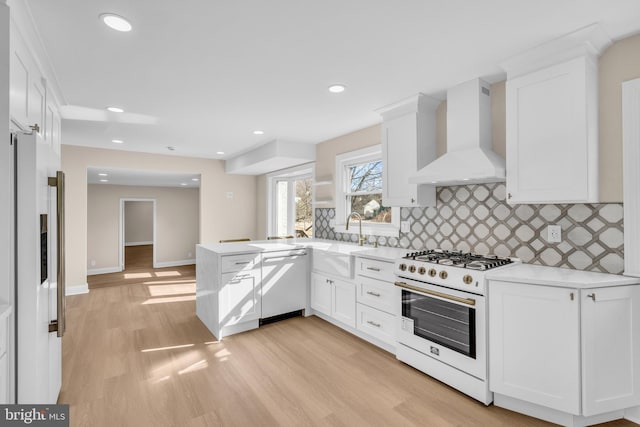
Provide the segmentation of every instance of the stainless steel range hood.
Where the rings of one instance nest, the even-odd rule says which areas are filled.
[[[409,183],[420,184],[451,185],[496,182],[505,181],[505,160],[492,151],[491,104],[489,84],[479,79],[475,79],[454,87],[447,92],[447,153],[427,165],[409,178]]]

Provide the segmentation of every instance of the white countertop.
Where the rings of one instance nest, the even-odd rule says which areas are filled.
[[[640,284],[640,278],[611,274],[544,266],[528,264],[518,264],[487,273],[486,278],[490,281],[505,281],[559,287],[579,289],[587,289],[603,287]]]
[[[333,240],[317,239],[304,239],[289,239],[223,243],[211,243],[197,245],[203,248],[222,255],[227,255],[243,253],[249,253],[268,252],[307,248],[326,251],[346,255],[361,255],[365,257],[387,261],[394,261],[407,253],[407,249],[384,247],[374,248],[369,245],[359,246],[355,243],[341,242]]]

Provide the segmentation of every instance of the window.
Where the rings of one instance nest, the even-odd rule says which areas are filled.
[[[382,162],[381,146],[377,145],[360,150],[343,154],[336,157],[336,231],[345,232],[358,232],[358,227],[351,228],[347,231],[345,226],[347,215],[353,212],[359,213],[362,217],[363,233],[390,236],[398,236],[399,222],[399,209],[384,206],[382,202],[382,170],[384,166]]]
[[[295,168],[277,172],[268,176],[269,182],[269,213],[268,236],[276,236],[313,237],[313,215],[312,170],[308,166],[304,168]]]

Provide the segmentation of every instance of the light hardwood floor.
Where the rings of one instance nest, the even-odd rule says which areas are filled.
[[[136,271],[137,278],[129,282],[124,278],[119,287],[114,279],[109,286],[92,288],[89,294],[68,297],[68,329],[63,341],[63,384],[59,402],[70,403],[71,426],[381,426],[547,426],[544,422],[492,406],[486,407],[443,384],[396,360],[394,356],[367,343],[316,317],[290,319],[217,341],[195,316],[195,274],[192,266],[187,268]],[[618,427],[636,425],[625,420],[606,424]]]

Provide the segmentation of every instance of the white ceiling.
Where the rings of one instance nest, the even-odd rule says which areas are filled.
[[[195,188],[200,188],[200,174],[195,174],[175,173],[165,172],[136,170],[113,168],[105,168],[89,167],[87,173],[87,180],[88,184],[112,185],[124,185],[143,186],[166,187]],[[107,180],[103,183],[101,180]]]
[[[636,0],[445,0],[328,0],[312,2],[303,0],[184,1],[154,0],[25,0],[29,6],[61,88],[67,117],[93,117],[95,121],[65,120],[63,124],[64,143],[69,144],[211,158],[228,158],[276,138],[313,144],[380,122],[375,109],[420,92],[444,98],[446,89],[471,78],[482,77],[492,83],[505,78],[497,64],[525,50],[589,24],[600,21],[611,38],[618,39],[640,31],[640,1]],[[118,33],[104,26],[97,17],[103,12],[113,12],[129,18],[134,27],[131,33]],[[326,87],[335,82],[348,86],[343,94],[330,94]],[[105,106],[122,106],[128,115],[104,114]],[[125,144],[113,145],[111,139],[124,139]],[[263,130],[265,135],[252,135],[255,129]],[[177,148],[170,153],[166,146]]]

